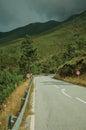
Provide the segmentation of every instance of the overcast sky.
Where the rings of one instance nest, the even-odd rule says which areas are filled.
[[[37,22],[43,22],[54,19],[55,20],[60,21],[65,19],[74,14],[82,12],[84,10],[86,10],[86,0],[0,0],[0,31],[8,31],[13,29],[19,27],[26,25],[30,23]]]

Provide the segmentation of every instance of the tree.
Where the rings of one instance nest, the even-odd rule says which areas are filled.
[[[76,46],[75,43],[74,43],[70,42],[72,43],[67,43],[63,49],[61,55],[64,62],[72,59],[75,55]]]
[[[84,49],[85,50],[86,48],[86,43],[84,38],[80,38],[80,36],[76,41],[77,47],[78,45],[78,50],[80,51]],[[84,45],[84,48],[83,47]]]
[[[37,58],[37,51],[35,47],[34,49],[32,43],[33,43],[32,39],[30,37],[26,37],[22,43],[21,46],[21,52],[22,52],[19,62],[19,67],[22,74],[26,74],[27,72],[31,73],[31,67],[34,63]]]

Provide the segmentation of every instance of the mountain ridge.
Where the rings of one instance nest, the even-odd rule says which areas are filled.
[[[10,42],[9,41],[24,37],[27,35],[32,35],[30,36],[38,35],[42,33],[44,33],[50,30],[51,32],[54,28],[58,29],[56,28],[64,26],[64,24],[68,24],[69,22],[74,21],[79,18],[80,20],[80,16],[82,19],[82,15],[84,20],[86,17],[85,18],[86,14],[86,11],[85,11],[79,14],[74,15],[67,19],[67,20],[60,22],[52,20],[48,21],[44,23],[36,22],[38,23],[32,23],[22,27],[17,28],[8,32],[0,32],[0,43],[4,43],[5,41],[8,42],[6,41]]]
[[[0,32],[0,39],[2,39],[8,37],[13,37],[10,39],[15,39],[19,38],[24,37],[27,35],[32,35],[30,36],[35,35],[36,35],[46,31],[55,27],[59,25],[60,23],[61,22],[57,22],[53,20],[49,21],[48,21],[44,23],[36,22],[38,23],[32,23],[22,27],[20,27],[8,32]]]

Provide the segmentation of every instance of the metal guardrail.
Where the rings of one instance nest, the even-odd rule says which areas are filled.
[[[22,103],[21,106],[20,112],[18,116],[19,117],[17,117],[13,115],[9,115],[8,117],[7,126],[7,130],[18,130],[22,121],[22,120],[26,107],[28,101],[29,95],[31,88],[33,77],[31,77],[31,80],[28,88],[25,92],[24,98],[21,98]]]

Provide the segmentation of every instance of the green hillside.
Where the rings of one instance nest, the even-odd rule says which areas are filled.
[[[82,53],[80,52],[84,53],[86,49],[86,12],[83,13],[72,17],[68,20],[62,23],[62,24],[55,28],[35,38],[34,39],[34,45],[37,46],[38,49],[40,53],[43,57],[47,57],[51,55],[51,56],[55,54],[61,53],[61,56],[66,50],[68,45],[70,44],[72,48],[73,47],[74,47],[77,54],[77,56],[79,52]]]
[[[0,32],[0,44],[6,43],[11,41],[17,39],[24,37],[27,35],[34,36],[32,35],[37,35],[44,32],[57,26],[61,23],[59,22],[57,22],[52,20],[44,23],[32,23],[23,27],[18,28],[13,30],[9,32]]]
[[[6,67],[6,65],[13,67],[11,66],[17,66],[19,57],[20,57],[21,53],[20,46],[25,36],[26,35],[30,34],[31,35],[33,40],[33,44],[34,48],[37,48],[37,50],[39,57],[36,62],[36,68],[35,66],[36,71],[39,70],[39,73],[52,73],[56,72],[58,67],[63,64],[67,61],[69,61],[75,57],[82,57],[86,52],[86,11],[83,12],[83,13],[76,15],[75,15],[71,17],[65,21],[59,23],[59,22],[54,21],[50,21],[46,23],[38,23],[27,25],[27,26],[16,29],[10,32],[2,33],[0,33],[0,43],[2,43],[0,47],[0,53],[2,56],[2,58],[0,61],[2,61],[1,65],[5,67]],[[3,60],[4,57],[5,60]]]
[[[36,35],[33,38],[34,42],[34,46],[37,48],[40,55],[42,57],[45,59],[49,57],[52,57],[54,55],[58,56],[57,55],[61,57],[65,52],[66,54],[66,49],[69,44],[73,47],[74,47],[77,54],[77,56],[79,52],[82,53],[80,52],[84,53],[86,48],[86,15],[86,11],[82,13],[77,15],[73,16],[67,20],[61,23],[60,23],[53,21],[48,22],[43,24],[44,23],[41,23],[31,24],[21,28],[16,29],[10,32],[4,33],[0,33],[3,35],[0,35],[0,43],[4,43],[0,45],[2,49],[4,47],[5,51],[5,53],[12,53],[12,56],[15,52],[15,55],[19,53],[18,51],[20,50],[16,49],[15,51],[15,47],[19,48],[18,47],[18,45],[20,45],[22,41],[24,36],[27,35],[27,31],[29,34],[31,31],[31,35]],[[61,61],[65,61],[67,59],[63,58],[65,59]],[[30,32],[28,31],[29,29],[30,31]],[[79,46],[79,47],[76,46],[80,45]],[[39,36],[38,34],[39,32]],[[3,46],[4,44],[5,46]],[[13,53],[12,51],[13,49]],[[57,25],[59,26],[56,26]],[[46,30],[48,31],[45,31]],[[22,38],[19,38],[20,37]],[[74,55],[75,57],[75,54]]]

